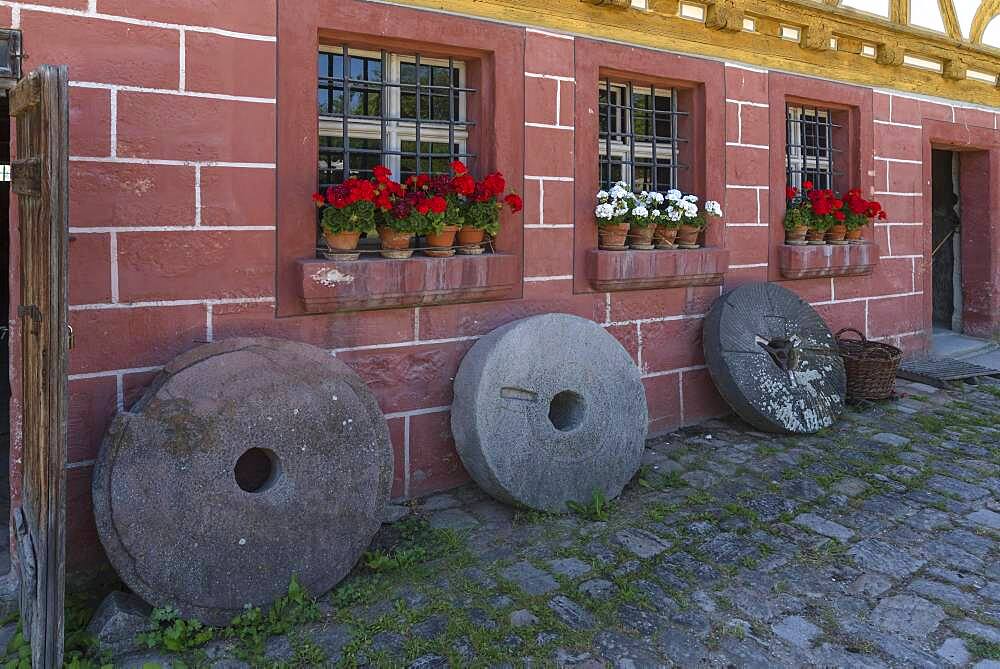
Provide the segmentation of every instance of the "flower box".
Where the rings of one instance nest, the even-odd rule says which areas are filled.
[[[374,258],[354,261],[346,260],[299,259],[297,263],[299,275],[299,295],[306,313],[326,313],[492,300],[516,297],[515,288],[519,285],[521,269],[517,255],[501,253],[490,253],[479,255],[461,255],[445,258],[415,256],[405,261],[397,261]]]
[[[878,262],[880,251],[876,244],[869,242],[859,244],[798,246],[785,244],[779,246],[779,266],[782,277],[790,279],[843,276],[858,276],[871,274]]]
[[[587,268],[588,278],[592,286],[598,291],[619,291],[694,286],[722,285],[729,263],[729,250],[720,248],[709,247],[700,249],[607,251],[596,249],[589,250],[587,257]]]

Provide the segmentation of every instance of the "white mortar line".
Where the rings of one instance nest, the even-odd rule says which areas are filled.
[[[21,25],[20,6],[14,5],[10,7],[12,12],[11,21],[11,29],[20,29]]]
[[[530,180],[547,181],[572,182],[574,181],[574,177],[558,176],[546,176],[524,175],[524,179]]]
[[[726,146],[738,147],[764,150],[768,150],[771,148],[767,145],[746,144],[739,142],[730,142],[726,141]]]
[[[181,29],[179,32],[179,67],[178,90],[184,91],[186,87],[186,35],[185,30]]]
[[[870,296],[854,298],[834,299],[827,301],[810,302],[811,306],[818,306],[849,303],[870,300],[881,300],[922,295],[923,291],[913,291],[913,292],[890,294],[888,295]]]
[[[452,410],[450,405],[441,406],[417,409],[404,411],[385,413],[384,416],[386,419],[397,418],[401,418],[424,415],[443,412]]]
[[[26,3],[20,3],[13,0],[0,0],[0,6],[4,6],[32,11],[104,20],[119,23],[176,30],[184,29],[189,31],[213,34],[226,37],[256,41],[277,42],[276,36],[245,33],[206,26],[201,26],[154,21],[110,14],[104,14],[87,10],[78,10]]]
[[[277,99],[273,98],[234,95],[218,93],[211,93],[195,91],[188,91],[183,89],[184,82],[181,78],[181,89],[173,89],[154,88],[128,85],[110,84],[97,82],[71,81],[70,86],[76,88],[108,90],[116,90],[129,92],[177,96],[184,97],[203,98],[230,101],[235,101],[265,104],[275,104]]]
[[[911,124],[898,122],[879,120],[873,120],[874,124],[879,125],[885,125],[899,127],[903,127],[913,129],[922,129],[923,126],[920,124]]]
[[[745,264],[733,264],[729,265],[729,269],[743,269],[764,267],[768,267],[768,262],[763,263]]]
[[[417,341],[413,340],[408,341],[379,344],[362,345],[358,346],[337,348],[332,350],[333,355],[345,352],[351,352],[388,349],[416,346],[422,346],[444,344],[478,340],[480,336],[464,336],[449,338],[441,338]]]
[[[527,127],[547,129],[574,131],[574,126],[566,126],[555,124],[550,124],[530,122],[526,122],[525,125]]]
[[[115,375],[116,385],[116,406],[118,412],[124,412],[124,383],[123,379],[124,375],[120,373]]]
[[[70,156],[69,161],[74,162],[88,162],[149,165],[184,166],[201,165],[207,167],[226,167],[256,169],[275,169],[276,163],[233,162],[229,161],[203,161],[125,157]]]
[[[758,223],[730,223],[728,222],[724,225],[727,227],[759,227],[764,228],[769,227],[769,224],[759,222],[759,207],[758,210]]]
[[[523,227],[527,229],[545,229],[549,230],[558,229],[571,229],[575,227],[574,224],[525,224]]]
[[[523,281],[527,283],[532,282],[563,281],[566,280],[572,280],[574,275],[557,275],[555,276],[538,276],[524,277]]]
[[[210,343],[214,341],[213,307],[212,303],[208,303],[206,306],[206,341]]]
[[[168,300],[108,303],[93,303],[68,306],[70,311],[86,311],[120,309],[129,309],[159,307],[195,306],[208,304],[215,305],[273,303],[274,297],[268,296],[264,297],[228,298],[208,298],[202,299]]]
[[[197,225],[175,226],[115,227],[71,227],[68,231],[72,234],[87,234],[117,232],[122,233],[163,232],[216,232],[231,231],[235,232],[250,231],[274,231],[277,226],[202,226]]]
[[[110,242],[110,273],[111,303],[118,303],[119,299],[119,276],[118,253],[118,247],[117,232],[111,231],[109,236]]]
[[[162,366],[148,366],[150,367],[125,368],[95,372],[69,374],[67,378],[71,381],[78,380],[84,380],[98,378],[104,378],[110,376],[114,376],[139,373],[145,373],[162,370]]]
[[[874,156],[874,160],[880,160],[892,163],[901,163],[908,164],[921,165],[924,163],[920,160],[901,159],[895,158],[891,158],[878,156]]]
[[[748,185],[730,184],[726,184],[726,189],[733,189],[760,190],[769,190],[769,186],[763,185]]]
[[[653,378],[678,374],[682,374],[686,372],[703,370],[708,367],[705,365],[696,365],[698,366],[693,366],[661,371],[645,373],[641,378]]]
[[[539,225],[544,225],[544,180],[538,180],[539,196]]]
[[[684,320],[692,320],[705,318],[705,314],[680,314],[668,316],[643,318],[612,322],[610,320],[603,325],[606,327],[619,326],[639,323],[646,324],[660,323]]]
[[[604,325],[609,325],[611,321],[611,306],[612,301],[610,292],[605,293],[605,316]]]
[[[745,105],[755,107],[764,108],[768,108],[771,106],[767,103],[764,103],[726,98],[726,102],[735,104],[740,105]]]
[[[923,193],[919,192],[903,192],[881,191],[875,191],[874,194],[879,195],[883,195],[905,197],[923,197]]]
[[[567,76],[546,74],[530,72],[525,72],[524,76],[528,78],[538,78],[549,79],[561,82],[571,82],[575,84],[575,78]]]
[[[420,341],[420,307],[418,306],[414,308],[413,336],[413,341]]]
[[[637,354],[637,366],[641,374],[644,370],[642,351],[643,349],[641,323],[636,321]]]
[[[404,497],[409,497],[410,487],[410,419],[408,415],[404,417],[404,439],[403,450],[404,468],[403,477]]]
[[[555,123],[559,126],[561,115],[560,113],[561,109],[561,82],[557,80],[556,83],[557,87],[556,92]]]
[[[528,33],[537,34],[549,37],[571,41],[574,41],[575,38],[571,35],[556,33],[534,28],[527,28],[526,31]]]
[[[109,122],[110,130],[110,151],[111,157],[117,157],[117,134],[118,88],[111,87],[109,96],[110,100]]]

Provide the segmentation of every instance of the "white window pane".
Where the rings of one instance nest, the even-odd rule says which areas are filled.
[[[946,32],[938,3],[938,0],[910,0],[910,23],[915,26],[926,28],[940,32]]]
[[[885,17],[889,17],[889,0],[843,0],[842,6],[859,10],[879,15]]]
[[[1000,48],[1000,15],[991,20],[984,32],[983,43],[992,46]]]

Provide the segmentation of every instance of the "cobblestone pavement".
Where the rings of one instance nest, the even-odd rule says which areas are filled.
[[[620,498],[564,517],[518,512],[490,500],[473,485],[415,503],[406,519],[384,527],[363,567],[320,602],[324,620],[268,640],[264,664],[314,662],[420,668],[452,666],[689,667],[942,667],[1000,669],[1000,386],[988,383],[947,392],[902,383],[903,400],[849,411],[835,427],[812,437],[775,437],[751,431],[734,419],[715,421],[650,441],[639,475]],[[202,657],[217,658],[227,649],[224,642],[212,642]],[[242,666],[239,662],[214,660],[216,667]],[[138,667],[149,655],[138,655],[128,661]]]

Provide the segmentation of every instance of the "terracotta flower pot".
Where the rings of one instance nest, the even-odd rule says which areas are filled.
[[[806,245],[806,235],[808,230],[808,226],[797,226],[792,229],[786,229],[785,235],[786,239],[786,244],[793,245]]]
[[[360,253],[356,252],[361,233],[360,231],[347,231],[338,233],[334,233],[324,230],[323,235],[329,251],[323,254],[329,259],[348,260],[355,260],[359,258]]]
[[[658,225],[654,234],[654,239],[657,249],[671,249],[676,248],[675,240],[677,236],[678,228],[675,226]]]
[[[604,250],[624,250],[628,247],[626,243],[629,230],[628,224],[616,224],[610,225],[599,226],[599,247]]]
[[[676,240],[679,248],[694,249],[700,248],[698,240],[701,229],[699,227],[682,224],[678,229]]]
[[[410,243],[414,235],[408,232],[399,232],[387,226],[379,229],[381,248],[380,252],[383,257],[393,259],[404,259],[412,256],[413,251],[410,247]]]
[[[484,250],[482,245],[485,238],[485,230],[471,226],[464,226],[457,231],[457,242],[459,247],[456,251],[460,254],[473,255],[483,254]]]
[[[426,243],[429,248],[424,251],[425,255],[433,257],[449,257],[455,254],[454,244],[456,236],[459,230],[459,226],[447,226],[438,233],[430,233],[426,235]]]
[[[847,233],[846,225],[839,223],[832,226],[826,233],[826,238],[829,243],[839,245],[846,244],[845,237]]]
[[[846,235],[846,239],[849,243],[856,244],[860,244],[864,242],[863,236],[863,228],[855,228],[855,229],[847,231]]]
[[[825,237],[826,231],[813,228],[809,228],[806,235],[807,243],[813,245],[826,245]]]
[[[632,225],[629,229],[628,237],[631,249],[650,250],[654,249],[653,238],[655,231],[655,226],[651,225],[644,226]]]

